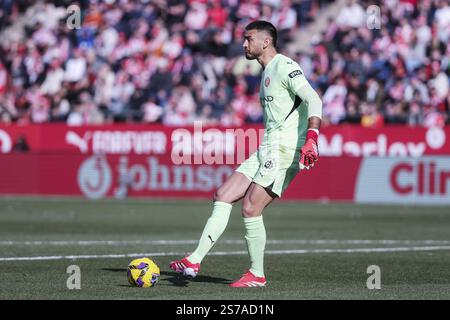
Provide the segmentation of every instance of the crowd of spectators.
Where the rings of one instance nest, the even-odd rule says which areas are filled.
[[[370,2],[349,1],[336,18],[330,21],[328,29],[320,35],[309,54],[300,56],[299,60],[304,61],[313,83],[323,94],[325,121],[332,124],[347,123],[358,123],[367,127],[378,127],[387,124],[407,124],[411,126],[441,126],[450,123],[450,94],[449,90],[450,68],[450,6],[447,0],[402,0],[385,0],[380,7],[370,7]]]
[[[296,0],[149,0],[61,1],[2,0],[0,7],[0,123],[31,123],[64,122],[70,125],[97,124],[122,122],[159,123],[175,126],[188,125],[200,120],[207,124],[231,126],[261,122],[263,115],[258,96],[261,69],[257,63],[243,58],[242,36],[245,25],[255,19],[270,20],[279,30],[279,50],[299,62],[309,80],[323,98],[324,106],[323,124],[358,123],[369,128],[391,123],[432,126],[448,124],[450,105],[449,83],[450,67],[450,6],[447,0],[404,1],[385,0],[380,7],[370,7],[370,1],[350,1],[329,21],[325,32],[314,35],[312,43],[293,44],[294,52],[287,52],[287,44],[291,43],[295,32],[305,27],[332,1]],[[66,9],[74,3],[81,11],[80,28],[71,28],[68,18],[77,19]]]

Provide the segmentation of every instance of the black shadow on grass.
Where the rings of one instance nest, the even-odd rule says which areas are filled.
[[[229,279],[200,275],[196,276],[195,278],[190,280],[186,278],[175,272],[169,272],[163,271],[162,270],[161,275],[167,276],[170,278],[165,278],[160,280],[172,282],[171,283],[175,286],[187,286],[188,282],[214,283],[219,283],[226,284],[231,283],[231,280]]]
[[[102,268],[101,270],[105,271],[118,272],[122,272],[126,274],[127,268]]]
[[[195,276],[195,278],[190,280],[186,278],[175,272],[171,272],[161,271],[161,276],[166,276],[159,281],[166,281],[170,282],[173,286],[182,287],[186,287],[189,282],[211,283],[215,283],[228,284],[232,282],[230,279],[221,278],[202,275]],[[127,268],[102,268],[103,271],[120,272],[126,274]],[[121,286],[128,287],[128,285],[119,285]]]

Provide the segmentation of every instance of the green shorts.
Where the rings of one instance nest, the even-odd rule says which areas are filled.
[[[300,152],[297,150],[281,146],[276,150],[272,149],[265,152],[259,149],[254,153],[236,169],[236,171],[242,173],[253,182],[269,190],[273,193],[280,197],[295,177],[299,171]]]

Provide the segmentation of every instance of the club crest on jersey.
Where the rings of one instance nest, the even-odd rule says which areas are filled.
[[[268,87],[270,84],[270,77],[267,77],[265,80],[265,87]]]

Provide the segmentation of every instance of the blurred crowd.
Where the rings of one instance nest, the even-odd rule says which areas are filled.
[[[1,0],[0,5],[0,123],[29,123],[62,122],[73,125],[113,123],[160,123],[176,126],[188,125],[199,120],[206,124],[237,126],[247,123],[261,123],[263,117],[258,95],[261,69],[256,61],[248,61],[243,57],[242,36],[245,25],[254,19],[270,20],[279,30],[279,51],[298,61],[311,83],[323,98],[324,106],[323,124],[358,123],[369,128],[392,123],[431,126],[449,124],[450,100],[449,86],[450,64],[450,1],[438,0],[414,1],[385,0],[380,7],[370,7],[371,1],[350,1],[328,22],[325,32],[314,35],[311,43],[293,43],[296,31],[303,30],[331,1],[297,0],[149,0],[61,1]],[[76,21],[76,11],[66,12],[72,3],[81,9],[81,28],[71,28]],[[293,51],[287,52],[288,45]]]
[[[387,124],[407,124],[411,126],[443,126],[450,123],[450,97],[449,88],[450,66],[450,6],[448,0],[403,0],[385,0],[380,7],[370,7],[370,2],[348,1],[346,6],[340,11],[336,19],[330,20],[326,32],[322,33],[309,53],[299,57],[304,68],[307,67],[313,83],[323,94],[325,121],[330,124],[349,123],[358,123],[367,127],[378,127]]]

